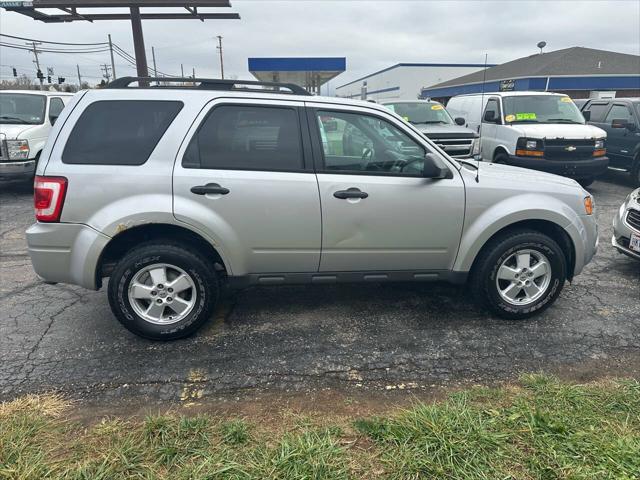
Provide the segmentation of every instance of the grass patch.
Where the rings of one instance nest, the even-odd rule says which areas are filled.
[[[185,416],[171,414],[134,418],[105,418],[88,427],[74,423],[66,417],[73,407],[59,396],[29,396],[0,405],[0,479],[179,479],[347,479],[351,478],[430,479],[640,479],[640,384],[636,381],[609,381],[585,385],[571,385],[545,375],[526,375],[515,385],[497,389],[473,388],[450,395],[445,401],[427,405],[422,403],[375,418],[327,420],[285,415],[275,429],[259,419],[221,418],[209,415]]]

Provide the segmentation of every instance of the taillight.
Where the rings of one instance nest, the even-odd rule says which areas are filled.
[[[34,184],[34,203],[36,220],[40,222],[59,222],[67,188],[67,179],[63,177],[56,177],[36,176]]]

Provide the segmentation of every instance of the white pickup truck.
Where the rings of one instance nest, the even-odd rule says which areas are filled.
[[[74,94],[67,93],[35,90],[2,90],[0,94],[0,179],[18,179],[31,180],[35,172],[38,159],[53,125],[65,106]]]

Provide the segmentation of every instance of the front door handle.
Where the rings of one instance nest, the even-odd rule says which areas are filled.
[[[223,187],[216,183],[209,183],[205,185],[193,186],[190,190],[191,192],[198,195],[215,194],[227,195],[230,191],[228,188]]]
[[[363,199],[368,197],[368,193],[364,192],[357,188],[351,187],[346,190],[337,191],[332,195],[336,198],[341,199],[360,198]]]

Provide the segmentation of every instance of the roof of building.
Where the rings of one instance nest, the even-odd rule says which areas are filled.
[[[286,57],[264,58],[254,58],[248,58],[248,69],[253,72],[268,71],[338,71],[343,72],[346,68],[346,57]]]
[[[339,89],[366,79],[393,69],[400,67],[468,67],[476,67],[481,69],[485,67],[485,64],[481,63],[405,63],[398,63],[380,70],[364,76],[337,87]],[[487,64],[486,67],[492,67],[497,64]]]
[[[575,75],[587,76],[592,75],[638,75],[640,71],[640,56],[582,47],[572,47],[541,54],[536,54],[518,59],[486,69],[486,78],[484,78],[485,72],[481,71],[466,75],[434,85],[428,88],[437,88],[517,78],[526,77]]]

